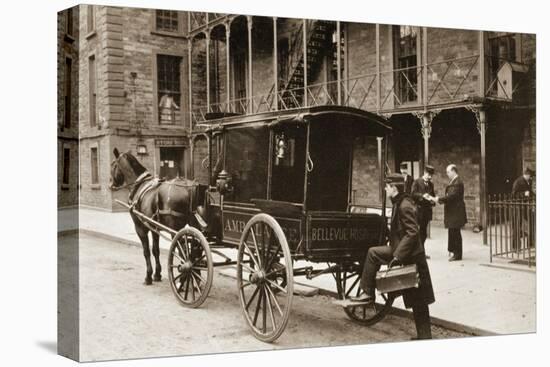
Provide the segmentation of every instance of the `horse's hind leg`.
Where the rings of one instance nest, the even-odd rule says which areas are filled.
[[[153,273],[151,261],[151,255],[150,251],[148,234],[148,230],[141,227],[136,226],[136,230],[137,234],[141,241],[143,249],[143,253],[146,263],[147,270],[146,277],[144,283],[146,285],[152,285],[152,273]]]
[[[152,236],[153,242],[152,249],[153,255],[155,259],[155,273],[153,279],[153,280],[158,282],[161,281],[162,276],[161,275],[161,270],[162,270],[160,262],[160,258],[159,239],[159,235],[156,233],[152,232]]]

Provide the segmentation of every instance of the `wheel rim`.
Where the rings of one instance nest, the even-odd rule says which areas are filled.
[[[174,238],[171,245],[168,259],[169,279],[172,290],[179,302],[188,307],[198,307],[206,300],[212,284],[213,272],[213,268],[211,254],[208,244],[202,233],[192,227],[187,227],[180,231]]]
[[[355,322],[367,326],[372,325],[382,320],[390,310],[396,296],[392,294],[383,293],[378,295],[377,300],[378,302],[367,305],[348,307],[344,308],[345,313]],[[338,288],[338,294],[341,299],[346,299],[352,296],[359,296],[362,291],[360,286],[361,272],[357,270],[350,271],[343,271],[337,274],[336,277]]]
[[[255,336],[262,341],[271,342],[277,339],[282,333],[288,321],[293,294],[292,261],[286,239],[278,223],[271,217],[265,214],[258,214],[249,221],[242,235],[238,253],[237,268],[239,298],[241,303],[245,320]]]

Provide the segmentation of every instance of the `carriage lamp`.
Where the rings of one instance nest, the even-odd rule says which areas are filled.
[[[139,144],[141,145],[137,145],[137,154],[142,155],[148,154],[147,153],[147,146],[144,144]]]
[[[216,186],[219,193],[223,195],[231,191],[232,191],[231,184],[232,179],[228,172],[224,169],[222,169],[218,175],[218,177],[216,181]]]
[[[277,153],[276,157],[279,159],[284,159],[286,154],[287,147],[287,143],[283,132],[281,135],[277,135],[276,138],[276,145]]]

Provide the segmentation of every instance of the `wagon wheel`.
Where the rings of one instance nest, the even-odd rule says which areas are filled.
[[[185,306],[193,308],[199,307],[206,299],[212,286],[213,276],[213,262],[210,248],[206,239],[202,233],[194,227],[186,226],[177,233],[173,239],[170,247],[168,259],[168,271],[170,284],[173,292],[179,302]]]
[[[246,224],[241,238],[238,252],[237,265],[238,292],[245,319],[256,338],[265,342],[273,342],[282,334],[288,321],[293,297],[293,276],[292,259],[286,238],[280,226],[274,218],[266,214],[262,213],[256,215]]]
[[[382,320],[390,310],[396,295],[392,293],[384,293],[377,295],[377,302],[373,304],[367,305],[349,307],[345,307],[344,310],[348,317],[357,323],[366,326],[371,326]],[[351,271],[341,271],[335,274],[335,276],[337,283],[337,288],[340,299],[346,299],[352,296],[358,296],[362,292],[359,284],[361,279],[361,271],[353,270]]]

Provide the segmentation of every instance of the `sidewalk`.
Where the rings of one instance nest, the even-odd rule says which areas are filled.
[[[454,323],[499,334],[536,332],[536,274],[525,266],[489,266],[489,247],[482,244],[482,236],[469,230],[462,230],[464,248],[463,261],[449,263],[446,247],[447,235],[445,228],[431,227],[431,239],[426,240],[426,251],[432,257],[428,261],[435,292],[436,302],[430,306],[431,316]],[[140,243],[128,212],[113,213],[90,209],[81,209],[77,215],[77,209],[66,209],[58,213],[60,231],[77,230],[63,225],[79,214],[80,229],[128,243]],[[332,275],[323,275],[310,282],[301,276],[298,281],[304,284],[309,284],[333,292],[337,291]],[[168,249],[169,243],[161,238],[161,248]],[[401,297],[393,305],[399,308],[403,308]],[[227,250],[227,255],[236,258],[235,250]]]

